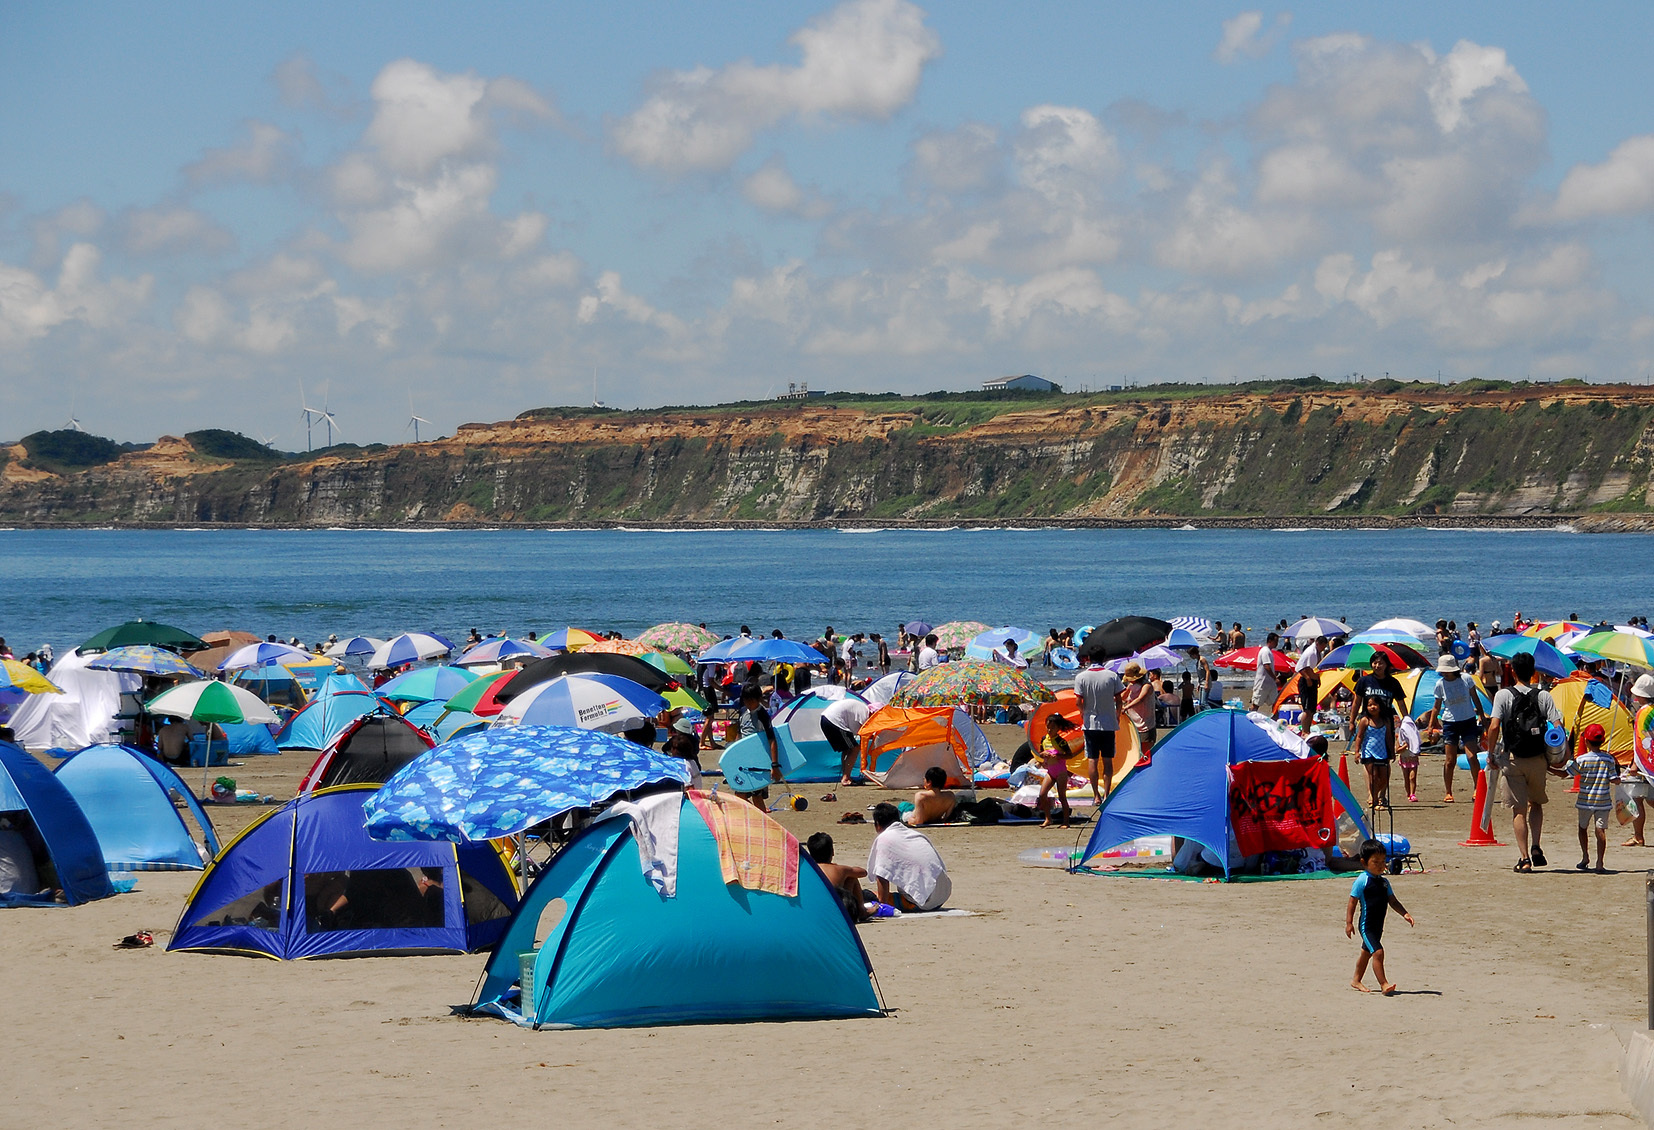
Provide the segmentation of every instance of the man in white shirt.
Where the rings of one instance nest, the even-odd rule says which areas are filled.
[[[1295,666],[1295,672],[1314,671],[1323,657],[1326,642],[1325,637],[1318,637],[1305,645],[1300,653]]]
[[[936,634],[929,634],[924,638],[923,645],[918,652],[917,669],[923,671],[935,666],[940,662],[937,646],[938,640]]]
[[[1080,703],[1088,772],[1095,799],[1099,804],[1111,793],[1116,736],[1119,726],[1120,705],[1124,695],[1124,685],[1119,675],[1093,660],[1076,675],[1074,689]],[[1102,767],[1101,786],[1099,791],[1099,761]]]
[[[873,816],[876,834],[868,856],[867,874],[875,883],[875,892],[880,902],[896,906],[903,911],[927,911],[941,909],[952,892],[951,881],[937,849],[924,834],[902,822],[899,811],[894,804],[882,803],[875,806]]]
[[[1251,709],[1272,718],[1275,713],[1275,703],[1278,693],[1278,688],[1274,658],[1274,651],[1279,641],[1278,635],[1272,631],[1266,638],[1265,645],[1258,650],[1253,684]]]
[[[829,745],[841,756],[841,786],[851,786],[851,770],[859,750],[859,731],[870,715],[870,706],[852,694],[831,703],[820,715],[820,723],[823,734]]]

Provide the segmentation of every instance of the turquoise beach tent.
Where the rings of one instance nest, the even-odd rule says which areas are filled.
[[[48,861],[56,872],[57,886],[64,891],[64,901],[72,905],[108,897],[115,894],[95,832],[69,791],[42,763],[14,743],[0,741],[0,813],[26,815],[35,835],[24,834],[36,850],[37,864]],[[28,894],[0,895],[0,906],[40,904],[50,901]]]
[[[1098,814],[1083,857],[1088,860],[1108,849],[1145,836],[1174,836],[1192,840],[1224,859],[1226,876],[1230,833],[1229,766],[1246,762],[1290,760],[1299,756],[1280,745],[1260,723],[1237,709],[1204,710],[1180,725],[1154,746],[1150,765],[1135,769],[1105,802]],[[1335,773],[1329,775],[1334,799],[1364,838],[1369,834],[1360,807]]]
[[[785,779],[788,783],[835,782],[840,779],[840,756],[827,741],[821,729],[820,716],[833,700],[811,693],[798,697],[778,711],[772,722],[775,732]],[[752,735],[730,743],[720,760],[720,764],[760,766],[767,774],[769,761],[762,736]],[[858,762],[852,766],[852,779],[860,779],[860,770]]]
[[[172,870],[199,870],[219,849],[219,840],[208,816],[191,790],[172,768],[129,746],[102,743],[71,754],[54,772],[57,779],[75,799],[96,835],[107,867],[112,872]],[[181,802],[199,830],[205,857],[175,801]]]
[[[329,691],[325,685],[312,701],[288,719],[275,736],[275,744],[282,750],[322,750],[357,719],[387,705],[382,700],[367,691],[347,690]]]
[[[663,896],[644,874],[631,819],[618,815],[596,821],[569,843],[533,884],[492,955],[473,1010],[536,1028],[590,1028],[743,1021],[881,1016],[867,955],[837,896],[813,862],[802,850],[795,898],[724,883],[715,838],[692,801],[676,794],[659,802],[679,804],[676,893]]]

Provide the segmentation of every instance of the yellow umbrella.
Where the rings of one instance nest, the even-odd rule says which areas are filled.
[[[62,690],[29,665],[13,659],[0,660],[0,690],[14,689],[27,694],[39,694],[43,693],[62,694]]]

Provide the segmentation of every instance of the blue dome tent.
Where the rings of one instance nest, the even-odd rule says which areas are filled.
[[[288,719],[275,736],[276,745],[282,750],[321,750],[355,720],[385,706],[382,700],[367,691],[347,690],[330,691],[325,684],[312,701]],[[328,679],[329,686],[339,676]]]
[[[835,782],[840,779],[840,755],[827,741],[821,728],[820,715],[835,700],[813,693],[799,696],[776,713],[773,723],[785,778],[790,783]],[[761,735],[752,735],[732,741],[720,758],[720,764],[761,766],[766,774],[770,762]],[[852,779],[860,779],[860,764],[852,763]]]
[[[347,785],[301,796],[263,815],[233,840],[210,863],[186,903],[168,949],[246,954],[283,960],[376,954],[464,953],[486,948],[499,940],[519,899],[515,882],[497,850],[487,843],[381,842],[368,837],[361,804],[375,786]]]
[[[866,953],[834,891],[812,861],[801,851],[796,897],[724,883],[717,841],[691,798],[674,792],[660,802],[678,805],[676,886],[672,895],[663,894],[642,870],[633,820],[617,815],[595,821],[566,846],[536,880],[489,961],[474,1011],[500,1016],[523,1026],[565,1028],[644,1026],[677,1023],[865,1017],[881,1015]],[[537,946],[543,918],[549,928]],[[521,988],[526,969],[531,989]]]
[[[101,743],[72,754],[55,769],[55,777],[75,799],[98,838],[109,871],[200,870],[220,847],[213,825],[194,794],[173,769],[129,746]],[[204,856],[173,799],[180,799],[200,830]]]
[[[72,905],[107,897],[115,893],[95,833],[73,797],[41,762],[14,743],[0,741],[0,813],[24,815],[36,835],[24,835],[36,849],[37,863],[49,862],[57,877],[57,886],[64,891],[64,901]],[[0,905],[24,905],[49,901],[25,892],[0,896]]]
[[[1151,764],[1134,770],[1103,804],[1082,858],[1089,860],[1104,851],[1136,839],[1153,836],[1175,836],[1194,841],[1225,861],[1225,877],[1229,875],[1230,812],[1229,767],[1248,762],[1297,760],[1302,755],[1281,745],[1265,726],[1267,721],[1235,709],[1204,710],[1173,730],[1154,747]],[[1335,773],[1329,775],[1333,799],[1364,837],[1368,833],[1359,805]]]

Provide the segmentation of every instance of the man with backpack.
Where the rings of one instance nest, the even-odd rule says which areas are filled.
[[[1543,807],[1546,802],[1546,778],[1552,770],[1547,756],[1546,731],[1551,724],[1562,726],[1562,717],[1550,693],[1531,684],[1535,674],[1532,654],[1518,653],[1509,660],[1516,685],[1499,690],[1494,699],[1486,746],[1501,775],[1501,801],[1512,809],[1513,829],[1521,855],[1513,871],[1530,874],[1534,866],[1545,866],[1547,861],[1539,843],[1543,825]]]

